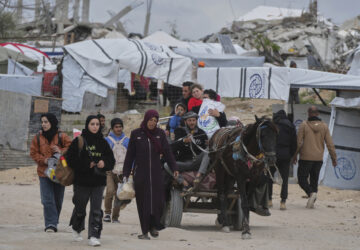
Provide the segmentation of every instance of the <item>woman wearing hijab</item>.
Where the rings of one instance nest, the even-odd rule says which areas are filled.
[[[64,133],[60,133],[58,127],[58,121],[55,115],[51,113],[41,115],[41,131],[33,138],[30,150],[30,156],[37,164],[37,171],[40,182],[40,189],[41,201],[43,205],[43,211],[45,223],[45,232],[56,232],[63,201],[65,187],[52,181],[43,173],[48,166],[48,159],[51,158],[54,153],[59,153],[63,154],[68,148],[71,143],[71,139]]]
[[[88,231],[89,246],[99,246],[102,227],[102,221],[103,213],[101,209],[102,200],[104,189],[106,185],[106,177],[105,172],[113,169],[115,162],[112,150],[109,145],[103,137],[100,128],[100,122],[97,116],[91,115],[87,117],[85,127],[82,131],[83,146],[79,153],[79,137],[73,140],[67,152],[66,157],[69,166],[74,169],[74,182],[73,187],[74,189],[73,202],[75,206],[73,212],[70,222],[73,230],[73,236],[75,241],[82,241],[81,233],[85,228],[86,205],[90,199],[90,209]]]
[[[141,226],[142,234],[137,237],[140,239],[149,239],[148,232],[154,237],[158,237],[158,231],[164,228],[160,221],[165,203],[165,193],[163,183],[163,178],[161,164],[161,159],[164,158],[174,173],[175,178],[178,174],[177,167],[169,145],[166,138],[165,132],[161,129],[157,128],[157,123],[159,119],[159,113],[155,110],[148,110],[145,115],[140,128],[132,130],[123,168],[123,174],[126,179],[131,173],[133,167],[135,193],[138,213]]]

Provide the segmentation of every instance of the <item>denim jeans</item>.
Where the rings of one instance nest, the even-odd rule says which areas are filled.
[[[51,226],[57,228],[58,223],[63,201],[65,187],[59,184],[52,182],[49,178],[45,177],[39,177],[40,183],[40,187],[41,201],[43,206],[43,210],[45,222],[45,229]]]

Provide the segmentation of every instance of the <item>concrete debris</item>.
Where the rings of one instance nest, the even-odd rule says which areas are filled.
[[[290,18],[285,18],[281,20],[261,20],[261,19],[246,21],[234,21],[231,28],[222,28],[219,33],[230,35],[234,44],[238,44],[245,49],[250,50],[257,49],[258,53],[266,57],[266,62],[273,63],[277,65],[285,65],[278,61],[278,56],[275,61],[273,55],[269,51],[273,53],[278,52],[283,61],[286,62],[288,57],[306,57],[311,55],[313,60],[317,60],[322,67],[318,69],[336,72],[344,72],[349,68],[345,63],[348,52],[356,48],[360,41],[360,30],[358,25],[351,26],[348,24],[345,29],[339,27],[329,21],[317,21],[305,14],[300,17]],[[259,37],[266,38],[271,42],[270,46],[270,50],[259,47],[258,43]],[[218,42],[216,33],[201,39],[205,42]],[[260,45],[269,44],[266,40]],[[360,20],[360,16],[355,19]],[[309,66],[314,64],[312,62]]]

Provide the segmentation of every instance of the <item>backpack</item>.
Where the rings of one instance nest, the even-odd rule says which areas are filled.
[[[64,156],[61,156],[59,161],[58,162],[55,170],[55,174],[56,178],[61,185],[66,186],[72,185],[74,180],[74,172],[72,168],[68,166],[66,160]],[[84,141],[82,135],[78,136],[78,146],[79,156],[84,145]]]
[[[112,149],[113,151],[114,157],[116,162],[113,171],[114,174],[120,175],[121,174],[123,170],[123,166],[127,150],[123,145],[123,142],[126,137],[125,135],[120,141],[118,141],[114,140],[111,136],[106,137],[108,138],[112,141],[114,145]]]

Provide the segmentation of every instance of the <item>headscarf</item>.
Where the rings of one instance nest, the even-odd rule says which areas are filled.
[[[159,115],[157,111],[155,110],[148,110],[145,114],[142,122],[140,128],[145,132],[147,136],[155,147],[156,152],[160,153],[161,155],[162,151],[162,147],[159,141],[154,138],[155,135],[158,128],[156,126],[153,130],[149,130],[147,126],[147,122],[154,117],[158,120],[157,121],[159,120]]]
[[[58,121],[55,115],[51,113],[47,113],[42,115],[41,114],[41,118],[46,117],[49,122],[51,126],[49,130],[48,131],[44,131],[43,128],[41,128],[42,132],[42,134],[50,144],[53,138],[56,134],[58,131]]]
[[[95,134],[91,132],[88,128],[88,126],[91,120],[96,119],[100,122],[99,118],[97,116],[93,115],[89,115],[86,120],[85,127],[82,131],[81,135],[85,138],[86,142],[91,145],[96,143],[97,140],[99,140],[103,139],[103,135],[102,135],[100,127],[99,128],[98,132]]]

